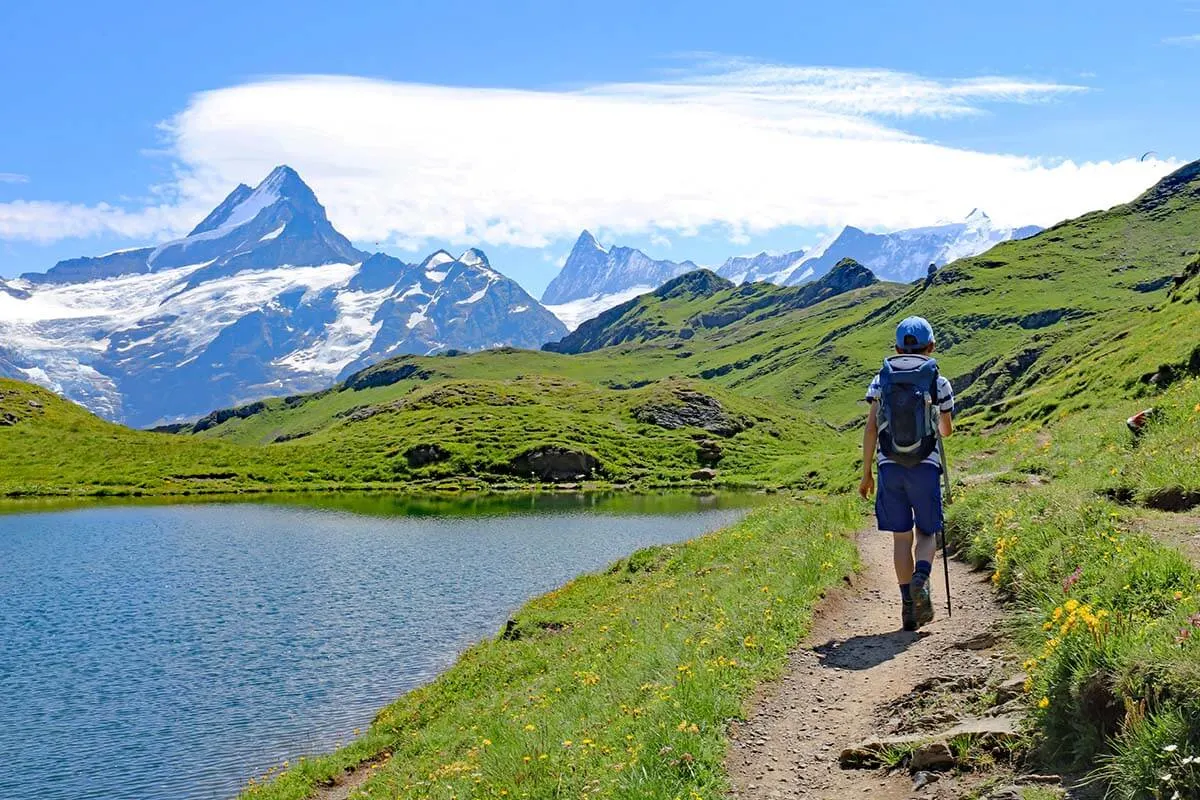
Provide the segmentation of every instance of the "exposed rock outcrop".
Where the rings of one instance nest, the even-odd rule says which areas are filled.
[[[556,446],[540,446],[527,451],[515,457],[509,464],[510,471],[516,475],[526,477],[532,476],[539,480],[558,483],[582,480],[592,476],[601,470],[600,461],[589,453]]]

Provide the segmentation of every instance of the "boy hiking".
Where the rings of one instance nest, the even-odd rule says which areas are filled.
[[[902,600],[902,627],[911,632],[932,621],[934,615],[930,584],[938,534],[943,531],[943,513],[940,480],[942,467],[938,437],[952,434],[953,395],[949,381],[938,373],[936,362],[931,356],[936,346],[932,327],[923,317],[908,317],[896,329],[896,355],[888,357],[867,390],[866,399],[870,404],[863,442],[863,475],[859,493],[867,500],[875,489],[872,460],[878,461],[878,489],[875,504],[879,530],[893,532],[894,563]]]

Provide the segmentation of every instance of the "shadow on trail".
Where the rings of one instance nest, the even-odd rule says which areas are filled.
[[[869,669],[895,657],[929,634],[928,632],[913,632],[896,631],[892,632],[855,636],[842,640],[835,639],[813,648],[823,667],[854,670]]]

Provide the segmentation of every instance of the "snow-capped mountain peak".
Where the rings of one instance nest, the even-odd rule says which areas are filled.
[[[470,266],[475,266],[490,267],[485,254],[480,250],[476,248],[469,248],[459,257],[459,261]]]
[[[243,269],[292,264],[356,263],[367,257],[332,227],[314,193],[293,169],[285,165],[277,167],[251,191],[241,184],[187,237],[160,245],[146,259],[151,271],[204,262],[210,263],[201,278],[235,273]]]
[[[443,265],[456,262],[456,260],[451,254],[444,250],[439,249],[427,257],[420,265],[423,270],[436,270]]]
[[[573,251],[578,250],[584,251],[589,250],[595,250],[607,254],[608,250],[602,246],[589,230],[583,229],[574,246]]]
[[[853,226],[845,226],[839,233],[828,236],[808,251],[768,252],[730,258],[714,271],[735,283],[763,281],[784,285],[796,285],[821,278],[844,258],[851,258],[872,270],[881,279],[905,282],[926,276],[930,263],[942,265],[956,259],[981,253],[1002,241],[1030,236],[1041,230],[1033,226],[1013,229],[997,227],[982,209],[973,209],[963,220],[886,233],[872,233]],[[576,241],[560,273],[551,282],[541,299],[569,328],[640,293],[650,291],[674,277],[697,268],[692,262],[655,261],[637,249],[615,246],[604,249],[586,229]]]
[[[558,275],[550,282],[542,297],[542,303],[560,305],[589,298],[601,298],[626,292],[633,286],[658,286],[674,277],[697,268],[695,264],[688,262],[679,263],[651,258],[639,250],[625,247],[603,248],[589,231],[583,230],[579,236]]]
[[[333,227],[315,196],[292,168],[278,167],[256,187],[239,186],[185,238],[162,245],[61,262],[45,274],[29,274],[19,281],[0,281],[0,375],[35,380],[109,418],[138,426],[195,415],[266,396],[318,389],[380,358],[399,353],[430,353],[449,348],[477,350],[504,344],[535,349],[567,333],[562,324],[515,283],[492,268],[482,251],[470,249],[459,259],[439,250],[415,266],[385,254],[360,253]]]

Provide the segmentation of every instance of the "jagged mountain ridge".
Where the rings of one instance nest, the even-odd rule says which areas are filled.
[[[1042,230],[1034,225],[1018,228],[997,228],[986,214],[976,208],[961,222],[882,233],[869,233],[849,225],[823,247],[779,253],[762,252],[756,255],[730,257],[713,272],[735,283],[763,281],[780,285],[799,285],[827,274],[841,259],[850,258],[867,267],[881,280],[908,282],[924,277],[931,263],[940,266],[960,258],[976,255],[1003,241],[1028,237]],[[625,247],[603,248],[586,229],[576,242],[563,267],[542,296],[543,301],[571,327],[596,314],[697,268],[692,261],[677,262],[654,259],[637,249]]]
[[[763,281],[780,285],[801,281],[812,277],[813,271],[801,268],[804,264],[807,252],[803,249],[779,254],[763,252],[753,256],[738,256],[729,258],[717,270],[717,274],[736,283]]]
[[[36,381],[110,419],[137,426],[201,415],[214,408],[264,396],[319,389],[378,359],[393,355],[512,346],[534,348],[567,332],[560,322],[517,284],[491,267],[482,251],[470,249],[457,258],[441,250],[415,265],[390,256],[360,252],[333,227],[311,189],[289,167],[278,167],[255,188],[240,185],[186,237],[159,246],[61,262],[43,274],[28,274],[0,285],[0,375]]]
[[[694,263],[652,259],[638,249],[614,246],[605,250],[588,230],[584,230],[578,238],[562,268],[543,293],[542,302],[548,305],[560,304],[593,296],[617,293],[639,286],[654,288],[684,272],[689,272],[699,268]]]
[[[803,270],[794,273],[785,281],[785,285],[795,285],[807,280],[807,276],[824,274],[844,258],[852,258],[870,269],[882,279],[898,282],[909,282],[925,277],[931,263],[939,267],[961,258],[977,255],[1004,241],[1027,238],[1041,231],[1040,227],[996,228],[985,212],[975,209],[961,223],[951,223],[880,234],[867,232],[852,226],[846,226],[828,246],[812,253],[802,263]]]

